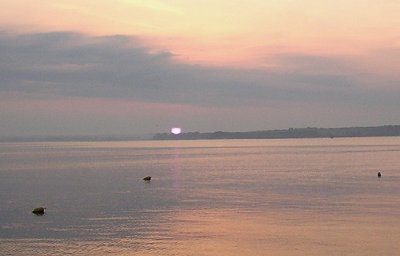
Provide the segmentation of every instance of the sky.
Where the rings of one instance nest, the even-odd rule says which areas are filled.
[[[0,0],[0,137],[23,136],[126,135],[168,132],[173,127],[181,127],[184,132],[244,131],[312,127],[338,127],[400,124],[400,0],[341,0],[331,1],[309,0],[195,0]]]

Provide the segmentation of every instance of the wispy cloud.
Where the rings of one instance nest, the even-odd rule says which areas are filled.
[[[166,4],[165,2],[153,0],[119,0],[121,3],[133,6],[141,7],[150,9],[156,11],[172,13],[177,14],[181,14],[184,12],[172,4]]]

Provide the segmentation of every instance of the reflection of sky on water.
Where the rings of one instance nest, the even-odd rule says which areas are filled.
[[[191,255],[313,255],[365,255],[366,251],[372,255],[392,255],[400,249],[398,243],[400,222],[396,216],[382,219],[369,216],[364,214],[359,216],[350,214],[317,214],[306,211],[281,212],[277,211],[238,211],[234,209],[217,210],[207,209],[203,210],[190,210],[176,211],[172,214],[167,214],[169,222],[158,222],[158,226],[146,228],[148,233],[139,236],[121,237],[108,236],[82,239],[50,239],[6,240],[0,246],[3,252],[17,252],[21,255],[28,255],[32,252],[36,255],[45,255],[49,251],[54,255],[64,255],[68,253],[75,255]],[[114,220],[105,219],[106,222]]]
[[[76,254],[87,255],[113,254],[120,255],[328,255],[349,254],[353,249],[360,253],[370,251],[380,255],[389,255],[397,249],[400,238],[399,207],[400,199],[398,187],[400,175],[394,166],[398,166],[400,146],[388,145],[386,140],[375,142],[363,139],[358,146],[342,145],[294,145],[270,145],[266,142],[225,142],[229,145],[200,142],[187,146],[186,142],[177,147],[166,146],[164,142],[158,147],[128,145],[107,147],[106,142],[76,144],[64,148],[62,143],[46,143],[33,146],[29,144],[1,146],[0,199],[3,208],[0,214],[0,252],[18,250],[13,254],[28,255],[50,252],[54,255]],[[31,214],[32,209],[41,205],[47,207],[47,215],[37,216]],[[148,175],[154,177],[150,183],[143,182],[142,178]],[[375,177],[378,169],[385,175],[379,180]]]

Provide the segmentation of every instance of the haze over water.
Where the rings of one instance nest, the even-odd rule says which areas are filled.
[[[77,142],[0,143],[0,255],[283,255],[397,255],[400,251],[400,137],[386,137],[382,138],[359,138],[263,140],[173,141]],[[47,212],[44,216],[34,216],[31,209],[43,205]],[[153,176],[150,183],[141,179],[148,175]],[[382,178],[377,178],[377,171],[382,171]]]

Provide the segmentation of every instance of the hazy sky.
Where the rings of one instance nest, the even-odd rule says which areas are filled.
[[[0,0],[0,136],[128,134],[166,132],[177,125],[185,131],[239,131],[311,126],[324,127],[363,126],[400,123],[400,0],[339,0],[331,1],[309,0],[109,0]]]

